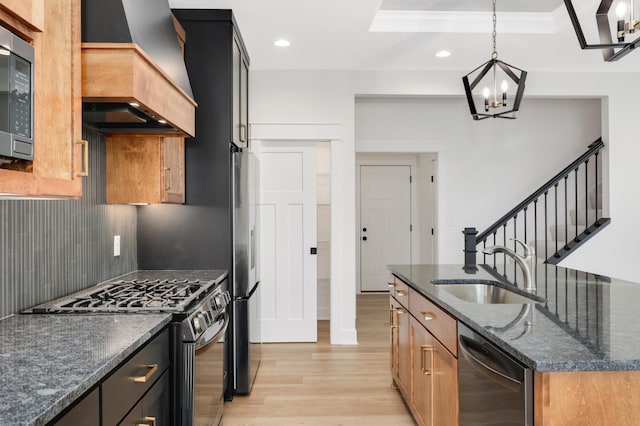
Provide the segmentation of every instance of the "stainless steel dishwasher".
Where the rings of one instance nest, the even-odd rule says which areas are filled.
[[[459,322],[458,329],[459,361],[459,398],[460,426],[501,425],[533,425],[533,377],[532,370],[524,366],[505,353],[487,340]]]

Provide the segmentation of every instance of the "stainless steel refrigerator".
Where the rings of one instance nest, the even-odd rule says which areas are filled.
[[[233,332],[234,386],[236,394],[248,394],[252,388],[260,362],[261,352],[261,339],[259,315],[260,300],[258,254],[258,186],[259,170],[257,157],[248,150],[232,146],[232,180],[233,230],[232,234],[233,248]]]

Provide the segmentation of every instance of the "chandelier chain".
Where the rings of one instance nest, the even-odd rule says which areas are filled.
[[[496,59],[498,58],[498,54],[496,46],[496,40],[497,36],[496,27],[497,22],[496,11],[496,0],[492,0],[492,10],[493,16],[492,14],[493,26],[492,38],[493,42],[493,49],[492,56],[491,54],[492,59]]]

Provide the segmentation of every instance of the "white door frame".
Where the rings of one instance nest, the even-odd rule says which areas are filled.
[[[330,338],[331,344],[347,345],[357,345],[357,332],[355,326],[355,304],[356,286],[352,279],[343,278],[344,262],[352,259],[345,251],[343,240],[343,230],[346,226],[344,215],[339,213],[350,210],[346,200],[340,196],[340,191],[331,190],[331,257],[330,261],[331,267],[330,297],[331,303],[330,328]],[[292,140],[309,142],[314,144],[319,141],[329,141],[331,145],[331,188],[341,188],[343,179],[341,167],[344,161],[342,150],[343,130],[341,124],[325,123],[302,123],[298,124],[266,123],[251,123],[250,128],[250,142],[281,140]]]
[[[417,155],[385,153],[378,154],[368,153],[356,153],[356,242],[356,267],[357,293],[361,293],[361,268],[360,232],[361,226],[360,221],[361,213],[360,206],[361,187],[360,166],[409,166],[411,175],[413,179],[411,186],[411,223],[413,227],[411,234],[411,263],[415,264],[419,264],[419,242],[417,237],[420,235],[420,227],[418,211],[417,169]]]

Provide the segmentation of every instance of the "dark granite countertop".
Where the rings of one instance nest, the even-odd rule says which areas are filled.
[[[538,265],[536,271],[537,293],[544,301],[532,305],[518,304],[479,304],[464,301],[438,287],[438,283],[469,282],[491,282],[509,286],[515,281],[521,289],[522,277],[513,264],[491,266],[480,265],[477,271],[465,271],[461,265],[389,265],[390,271],[418,291],[432,300],[468,326],[526,365],[537,371],[589,371],[640,370],[640,284],[596,275],[551,265]]]
[[[14,315],[0,321],[0,425],[44,425],[98,382],[108,373],[164,327],[172,319],[170,314],[67,314],[63,315]]]
[[[87,391],[168,324],[172,318],[172,313],[135,313],[108,314],[104,313],[14,315],[0,321],[0,425],[45,425]],[[100,285],[120,280],[145,279],[194,280],[219,282],[227,276],[227,270],[177,271],[154,270],[150,271],[137,271],[106,281]]]

